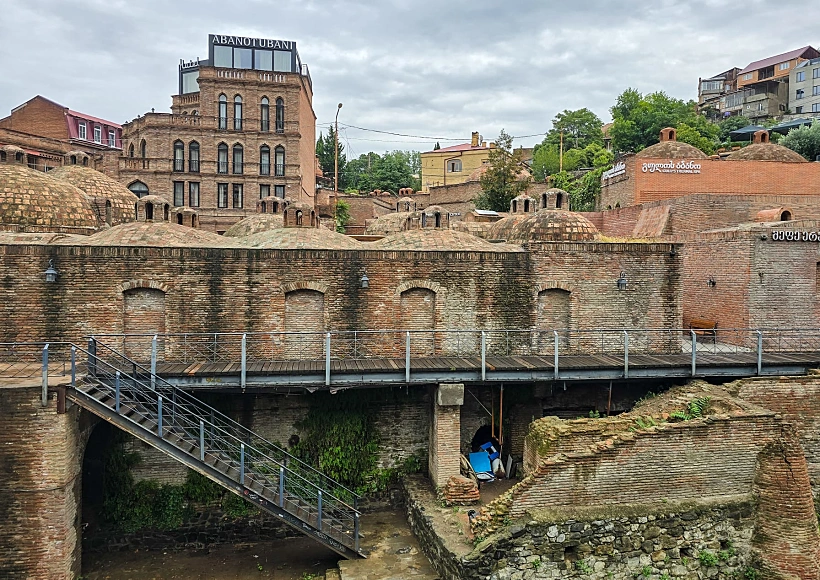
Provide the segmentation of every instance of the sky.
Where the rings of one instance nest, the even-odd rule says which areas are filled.
[[[676,98],[695,99],[699,77],[708,77],[731,68],[807,45],[820,46],[820,12],[810,0],[630,0],[520,1],[374,0],[369,1],[291,0],[197,0],[40,0],[31,3],[0,0],[0,116],[38,94],[78,111],[122,123],[148,111],[167,112],[177,88],[179,59],[207,58],[208,33],[295,41],[302,61],[310,67],[318,132],[326,132],[339,104],[340,137],[350,158],[371,151],[430,150],[438,140],[442,147],[469,141],[474,130],[491,142],[502,128],[515,137],[514,145],[528,147],[541,141],[557,112],[587,107],[606,122],[616,97],[629,86],[645,93],[661,90]],[[356,129],[351,126],[405,135],[401,136]]]

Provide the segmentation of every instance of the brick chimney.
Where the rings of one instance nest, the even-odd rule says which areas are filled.
[[[660,142],[669,141],[676,141],[676,129],[669,127],[660,130]]]
[[[769,143],[769,132],[766,130],[759,130],[753,134],[753,143],[757,144],[762,143]]]
[[[480,137],[478,132],[472,132],[471,145],[473,147],[478,147],[479,145],[479,141]]]

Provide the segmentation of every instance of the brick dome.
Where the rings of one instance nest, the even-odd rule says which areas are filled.
[[[689,144],[672,140],[667,140],[647,147],[636,154],[636,158],[673,159],[707,159],[708,157],[703,151]]]
[[[0,229],[36,232],[52,232],[56,231],[89,234],[97,230],[98,220],[86,195],[79,189],[71,184],[30,168],[20,163],[0,163]]]
[[[284,227],[284,219],[282,214],[260,213],[260,214],[249,216],[236,223],[227,229],[224,234],[225,237],[243,237]]]
[[[403,231],[409,228],[409,223],[415,217],[417,222],[420,218],[418,212],[397,212],[384,215],[372,221],[366,226],[365,235],[388,235]]]
[[[165,221],[140,221],[120,225],[110,228],[83,239],[81,242],[69,241],[63,242],[72,245],[78,243],[95,246],[133,246],[142,247],[147,246],[170,247],[215,247],[236,246],[236,242],[230,239],[226,239],[217,234]]]
[[[803,156],[792,150],[780,145],[772,143],[753,143],[729,154],[725,159],[730,160],[775,161],[793,163],[805,163],[809,162]]]
[[[488,230],[485,238],[491,240],[504,240],[509,239],[514,227],[520,222],[530,217],[533,214],[514,214],[503,218],[492,224]]]
[[[520,243],[534,241],[593,241],[599,239],[599,232],[592,222],[580,214],[563,210],[542,210],[519,222],[512,228],[507,241]]]
[[[114,225],[134,221],[134,204],[138,199],[136,195],[120,183],[113,179],[94,169],[80,165],[65,165],[54,169],[48,173],[51,177],[65,181],[77,187],[87,196],[99,215],[100,221]],[[110,214],[111,220],[107,220],[107,202],[110,202],[111,210]]]
[[[429,251],[460,251],[483,252],[510,252],[521,251],[517,248],[504,244],[491,243],[470,234],[447,229],[432,230],[414,230],[397,233],[372,243],[369,247],[382,250]]]
[[[236,243],[246,247],[257,248],[292,249],[358,249],[362,248],[362,244],[354,239],[339,233],[324,228],[297,227],[293,228],[284,228],[265,231],[237,239]]]

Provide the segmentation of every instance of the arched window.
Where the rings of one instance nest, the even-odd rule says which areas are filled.
[[[83,157],[83,164],[84,166],[88,166],[88,157]],[[19,154],[18,152],[18,161],[22,161],[22,154]]]
[[[243,174],[243,148],[241,144],[237,144],[233,146],[233,174]]]
[[[154,205],[151,203],[146,203],[145,206],[145,216],[146,220],[153,220],[153,213]]]
[[[136,181],[127,187],[127,188],[139,198],[149,195],[149,190],[148,186],[144,183],[140,181]]]
[[[0,151],[0,161],[6,162],[5,161],[7,160],[7,155],[5,151]]]
[[[147,158],[147,144],[145,140],[143,139],[140,144],[140,155],[143,159]]]
[[[525,199],[524,202],[524,212],[527,213],[530,211],[530,204],[529,200]]]
[[[269,105],[269,101],[267,97],[263,97],[261,101],[261,110],[260,114],[261,124],[260,130],[264,132],[269,131],[269,122],[270,118]]]
[[[300,227],[303,223],[303,213],[301,210],[297,210],[296,213],[296,225]]]
[[[110,200],[106,200],[105,209],[105,220],[107,225],[112,225],[112,204]]]
[[[241,96],[237,95],[234,99],[234,130],[238,131],[242,130],[242,100]]]
[[[184,144],[181,140],[176,140],[173,145],[173,153],[174,157],[173,166],[173,171],[178,172],[184,171]]]
[[[128,155],[130,158],[134,158],[135,156],[135,151],[133,143],[129,145]]]
[[[71,155],[70,158],[71,165],[76,165],[77,161],[77,159],[76,155]]]
[[[556,209],[561,209],[563,204],[563,194],[561,193],[557,193],[556,198]]]
[[[218,113],[218,129],[223,130],[227,130],[227,97],[223,94],[219,94]]]
[[[170,207],[168,204],[164,204],[164,216],[163,216],[165,221],[169,221],[169,213]]]
[[[281,97],[276,99],[276,133],[284,133],[284,102]]]
[[[260,149],[260,175],[270,175],[270,149],[268,145],[263,145]]]
[[[275,149],[275,176],[285,176],[285,149],[281,146],[277,146]]]
[[[224,143],[219,143],[218,149],[217,173],[226,174],[228,173],[228,146]]]
[[[195,173],[200,173],[200,146],[198,142],[192,141],[189,145],[189,171]]]

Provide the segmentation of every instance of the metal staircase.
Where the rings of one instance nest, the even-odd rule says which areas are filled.
[[[65,397],[276,516],[286,523],[349,559],[364,557],[359,548],[359,515],[356,494],[193,396],[173,386],[122,354],[92,339],[87,350],[76,348],[77,357],[87,357],[86,373],[76,373],[72,363],[72,386]]]

